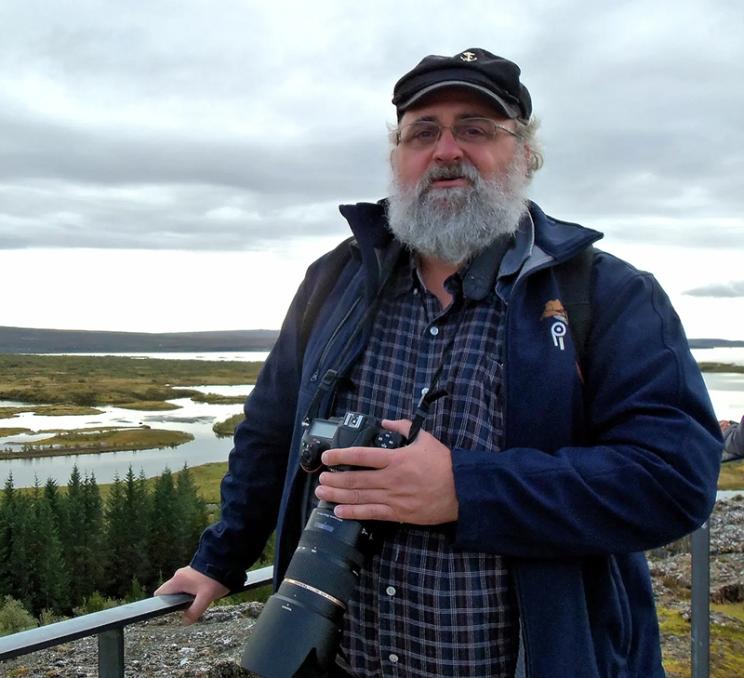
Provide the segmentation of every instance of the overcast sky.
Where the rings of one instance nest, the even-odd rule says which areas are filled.
[[[428,53],[451,55],[470,47],[482,47],[519,62],[540,120],[546,160],[530,194],[549,214],[605,231],[601,246],[655,273],[670,294],[691,336],[744,337],[744,4],[740,0],[603,2],[504,1],[500,2],[294,2],[130,0],[126,2],[3,0],[0,4],[0,274],[4,283],[0,325],[158,331],[276,327],[309,262],[346,234],[337,204],[384,197],[388,183],[386,124],[395,121],[391,98],[393,83]]]

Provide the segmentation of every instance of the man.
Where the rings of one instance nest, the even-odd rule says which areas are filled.
[[[744,457],[744,416],[742,416],[741,421],[737,422],[732,420],[720,420],[719,423],[723,437],[724,445],[722,461],[732,461]]]
[[[184,591],[197,595],[186,617],[195,620],[212,600],[238,587],[276,525],[277,535],[276,581],[280,580],[297,543],[308,501],[308,477],[297,465],[302,422],[313,401],[320,417],[354,411],[382,418],[385,427],[406,435],[421,394],[433,395],[430,410],[414,442],[399,449],[351,448],[325,451],[324,465],[348,464],[366,469],[320,474],[314,495],[335,504],[339,517],[388,522],[382,542],[361,573],[359,586],[346,612],[338,670],[354,676],[663,676],[650,576],[642,552],[681,537],[703,523],[713,505],[721,444],[718,426],[676,314],[653,278],[600,251],[591,263],[591,322],[584,352],[575,350],[557,270],[601,237],[600,233],[550,218],[524,198],[525,186],[541,161],[535,142],[531,100],[516,64],[477,48],[450,57],[428,56],[396,83],[393,97],[400,123],[392,135],[393,188],[387,202],[341,207],[356,237],[346,264],[328,289],[305,342],[306,306],[328,271],[330,254],[312,265],[289,311],[278,340],[246,405],[246,420],[238,429],[223,486],[222,520],[206,531],[190,567],[178,571],[157,593]],[[341,375],[327,389],[329,368]]]

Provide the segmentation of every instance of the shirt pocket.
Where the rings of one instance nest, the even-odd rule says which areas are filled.
[[[451,448],[470,449],[482,451],[498,451],[502,448],[503,434],[503,410],[502,403],[503,365],[494,355],[486,354],[476,358],[460,359],[457,363],[453,362],[453,367],[445,385],[448,394],[437,403],[441,417],[442,435],[441,440]]]

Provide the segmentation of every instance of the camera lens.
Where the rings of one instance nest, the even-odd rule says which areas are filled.
[[[296,675],[323,675],[312,671],[313,667],[330,667],[337,651],[343,617],[348,602],[357,585],[360,570],[364,562],[371,536],[361,522],[341,519],[334,516],[332,503],[322,502],[312,512],[297,548],[294,553],[278,591],[269,598],[244,650],[241,663],[243,667],[265,678],[285,678]],[[275,644],[280,638],[292,638],[292,643],[286,643],[281,652],[277,652]]]

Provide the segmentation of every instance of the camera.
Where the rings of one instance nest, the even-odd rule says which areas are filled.
[[[349,600],[357,585],[360,572],[369,550],[372,535],[367,524],[358,521],[340,519],[333,513],[334,503],[322,501],[312,511],[278,590],[267,601],[242,654],[242,667],[264,678],[320,678],[326,675],[334,662],[341,634],[343,617]],[[408,443],[404,436],[381,428],[380,422],[372,416],[348,411],[344,416],[311,420],[301,440],[300,464],[307,473],[316,473],[323,467],[320,457],[326,449],[360,446],[394,449]],[[330,467],[329,471],[340,471],[358,467]]]

